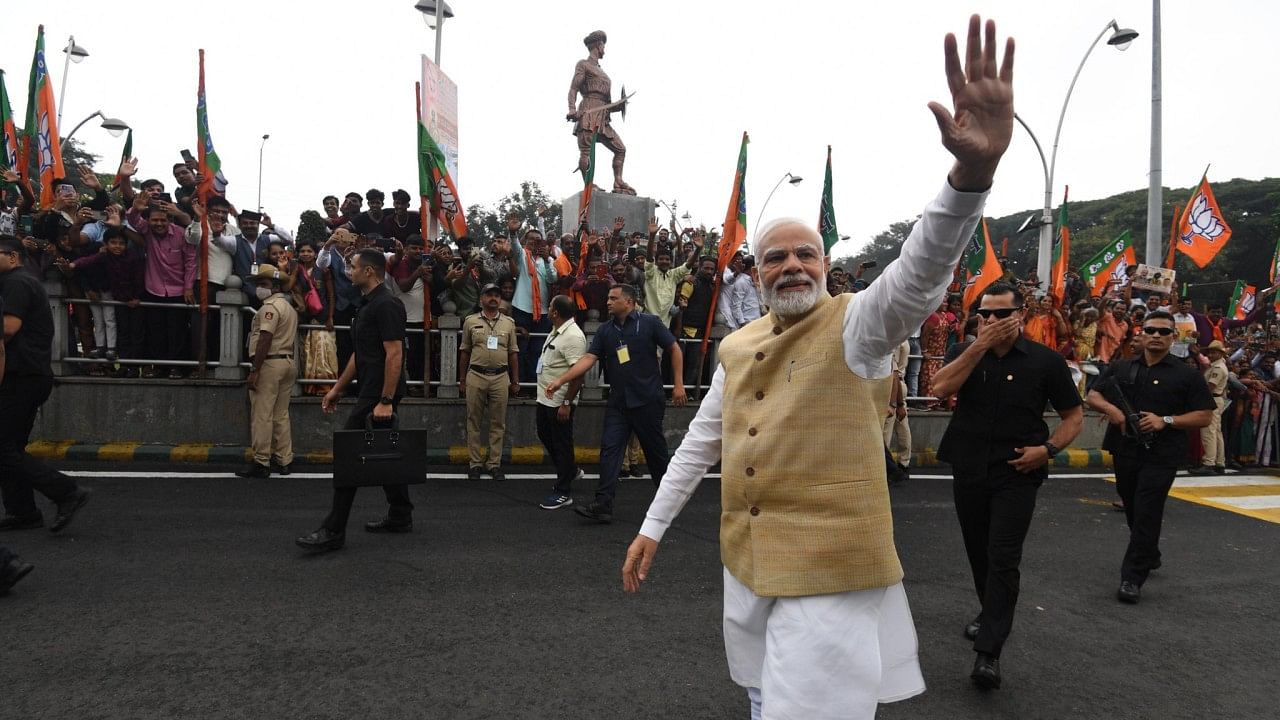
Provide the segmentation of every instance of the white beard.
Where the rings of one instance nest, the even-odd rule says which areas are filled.
[[[815,282],[809,276],[799,273],[783,275],[773,286],[762,289],[763,300],[770,310],[782,317],[793,317],[805,314],[817,304],[821,290]],[[808,289],[803,292],[790,291],[782,293],[777,290],[777,286],[798,280],[802,280],[808,283]]]

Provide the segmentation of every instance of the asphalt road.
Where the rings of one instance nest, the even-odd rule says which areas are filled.
[[[132,477],[82,479],[95,497],[63,535],[31,530],[0,536],[37,569],[0,602],[0,718],[656,718],[746,718],[746,696],[727,676],[720,627],[721,584],[717,545],[718,481],[706,480],[662,545],[653,573],[640,596],[623,595],[617,570],[654,491],[647,480],[623,483],[611,526],[589,525],[567,509],[547,513],[535,507],[550,483],[515,477],[502,484],[441,478],[414,489],[416,532],[402,536],[366,535],[359,525],[383,512],[380,490],[361,490],[344,551],[306,557],[292,539],[315,528],[327,508],[328,480]],[[975,691],[966,680],[973,656],[960,630],[977,611],[946,479],[917,479],[893,490],[899,547],[929,690],[920,697],[881,708],[878,718],[899,718],[1275,718],[1279,716],[1280,526],[1171,499],[1163,532],[1164,567],[1146,584],[1142,605],[1120,606],[1113,597],[1126,536],[1122,515],[1110,509],[1113,487],[1100,478],[1054,478],[1044,486],[1022,564],[1022,593],[1013,634],[1002,658],[1005,688],[989,694]],[[158,468],[130,465],[95,468],[135,474]],[[163,468],[207,473],[211,467]]]

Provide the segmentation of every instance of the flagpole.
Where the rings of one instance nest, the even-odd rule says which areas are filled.
[[[431,294],[429,281],[424,276],[422,279],[424,291],[423,297],[424,385],[423,397],[429,397],[430,381],[430,372],[431,344],[430,329],[433,322],[431,308]],[[428,204],[428,199],[420,193],[420,229],[423,234],[425,247],[427,238],[434,237],[429,233],[435,221]],[[421,83],[415,81],[415,105],[416,109],[415,120],[415,131],[422,132],[418,127],[422,122],[422,106]],[[416,150],[419,168],[421,174],[422,150],[420,146]]]
[[[205,209],[201,222],[200,265],[200,295],[199,299],[200,333],[197,363],[199,377],[203,379],[206,374],[208,315],[209,237],[210,231],[207,212],[209,197],[209,189],[213,183],[213,178],[206,178],[206,182],[199,189],[200,200]],[[198,106],[204,94],[204,50],[199,48],[199,73]],[[201,139],[198,115],[197,124],[197,143],[200,149],[201,157],[205,157],[206,143]]]

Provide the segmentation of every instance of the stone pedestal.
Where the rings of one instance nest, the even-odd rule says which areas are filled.
[[[596,191],[592,197],[588,220],[589,227],[593,229],[612,228],[615,217],[623,217],[625,221],[624,233],[638,232],[647,234],[649,221],[654,217],[656,203],[652,198]],[[576,233],[582,193],[580,192],[563,199],[562,224],[565,232]]]

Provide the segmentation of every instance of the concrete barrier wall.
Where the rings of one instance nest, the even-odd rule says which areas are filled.
[[[248,446],[249,395],[243,386],[211,381],[138,381],[67,378],[60,381],[38,417],[32,440],[81,444],[136,443],[166,445],[207,444],[217,446]],[[429,429],[429,448],[446,449],[466,444],[465,431],[466,411],[464,401],[407,398],[400,407],[401,426]],[[332,432],[341,426],[351,408],[351,401],[344,401],[336,414],[328,416],[321,411],[319,397],[294,398],[291,414],[295,452],[304,453],[329,451]],[[512,400],[507,412],[507,447],[537,446],[534,401],[527,399]],[[913,413],[910,419],[914,451],[927,453],[937,448],[951,416],[949,412]],[[604,413],[603,402],[585,402],[579,408],[574,430],[579,448],[598,448]],[[698,407],[691,403],[687,408],[667,408],[665,430],[670,447],[678,446]],[[1072,447],[1085,450],[1100,449],[1104,425],[1099,416],[1087,414],[1084,430]]]

